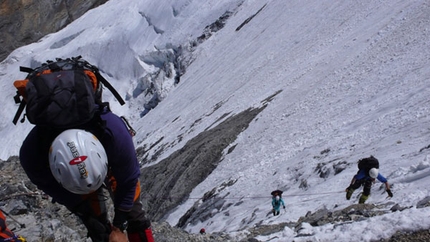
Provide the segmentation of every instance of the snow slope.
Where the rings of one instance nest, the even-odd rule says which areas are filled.
[[[297,220],[308,212],[324,208],[332,209],[345,207],[358,201],[346,201],[343,193],[356,171],[356,160],[373,154],[380,160],[381,172],[393,186],[394,197],[389,201],[411,208],[352,223],[314,227],[304,224],[308,237],[297,237],[297,232],[287,227],[282,232],[257,238],[272,241],[367,241],[388,237],[398,230],[430,229],[430,208],[415,208],[418,202],[429,196],[430,153],[429,126],[430,57],[429,40],[430,6],[426,0],[408,1],[391,0],[365,1],[238,1],[181,0],[177,1],[131,0],[111,0],[89,12],[59,32],[47,36],[37,43],[17,49],[0,66],[2,101],[0,128],[3,146],[0,152],[1,160],[18,153],[20,143],[32,126],[28,123],[12,126],[11,121],[17,106],[11,101],[15,91],[11,81],[26,76],[18,71],[18,65],[31,66],[47,59],[80,55],[100,68],[123,96],[128,97],[127,107],[121,107],[107,94],[115,112],[129,116],[138,133],[136,146],[156,144],[152,152],[166,143],[175,145],[158,158],[165,158],[203,130],[225,119],[225,114],[233,115],[251,107],[260,107],[265,99],[274,95],[267,107],[236,140],[234,151],[227,153],[215,171],[190,194],[190,198],[168,216],[167,221],[173,225],[204,193],[229,181],[237,181],[219,192],[218,196],[225,196],[235,205],[212,211],[210,219],[186,227],[187,231],[196,233],[204,226],[208,232],[224,231],[235,234],[259,224],[274,224]],[[178,85],[174,85],[167,74],[156,79],[164,95],[157,107],[141,118],[144,101],[142,95],[132,95],[149,73],[156,73],[159,67],[148,60],[161,50],[168,54],[179,47],[186,49],[190,62]],[[227,11],[233,12],[224,27],[194,48],[189,46],[203,33],[206,26],[215,21]],[[288,207],[278,218],[270,217],[270,190],[282,189]],[[388,202],[378,182],[373,187],[368,203]],[[335,176],[335,167],[345,168]],[[176,140],[182,134],[182,142]]]

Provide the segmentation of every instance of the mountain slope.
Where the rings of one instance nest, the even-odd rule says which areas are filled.
[[[58,33],[46,37],[41,42],[16,50],[0,67],[4,95],[3,117],[11,117],[13,89],[8,83],[17,77],[17,65],[29,65],[54,56],[80,54],[99,66],[112,83],[128,99],[127,108],[122,108],[107,94],[114,111],[129,117],[138,134],[135,139],[147,193],[144,198],[155,219],[181,226],[187,232],[196,233],[204,226],[208,232],[223,232],[240,239],[249,235],[263,241],[331,241],[334,237],[341,241],[359,240],[368,241],[388,238],[400,230],[424,230],[430,228],[428,217],[430,210],[426,202],[430,195],[428,187],[430,169],[428,140],[430,119],[428,94],[430,89],[429,11],[430,5],[425,1],[318,1],[302,2],[268,1],[169,1],[163,2],[127,0],[125,5],[112,0],[92,12],[101,16],[91,25],[93,19],[82,18]],[[372,216],[359,215],[360,220],[334,221],[321,225],[302,219],[308,214],[311,218],[326,210],[330,213],[349,208],[357,200],[345,201],[344,190],[357,170],[356,161],[372,154],[380,160],[381,172],[393,186],[394,197],[388,201],[381,183],[374,184],[368,204],[378,206],[369,210],[372,214],[382,208],[385,213]],[[199,174],[205,162],[211,161],[207,146],[195,140],[200,139],[206,144],[229,134],[236,123],[221,126],[247,110],[264,108],[238,132],[225,141],[202,179],[185,179]],[[19,143],[32,126],[11,127],[7,118],[1,122],[2,138],[9,141],[0,154],[4,157],[18,153]],[[270,190],[283,189],[287,208],[278,218],[270,215]],[[148,100],[155,96],[145,96],[145,87],[153,85],[161,100],[156,107],[142,115]],[[221,29],[210,33],[206,27],[217,22],[223,16],[228,16]],[[198,154],[202,155],[191,164],[187,158]],[[269,232],[258,229],[269,226]],[[153,192],[162,187],[162,193]],[[169,173],[173,170],[186,172]]]

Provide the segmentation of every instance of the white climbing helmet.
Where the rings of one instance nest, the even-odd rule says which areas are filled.
[[[280,197],[278,196],[275,197],[276,201],[279,201]]]
[[[108,167],[106,151],[98,139],[91,133],[84,130],[76,129],[71,129],[63,132],[54,139],[49,151],[49,163],[51,171],[56,180],[66,189],[71,192],[77,194],[88,194],[96,190],[102,185],[107,174]]]
[[[379,170],[377,168],[373,168],[369,170],[369,175],[371,178],[375,178],[378,176]]]

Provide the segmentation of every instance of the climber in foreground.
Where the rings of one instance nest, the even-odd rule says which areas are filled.
[[[36,69],[22,68],[20,70],[28,70],[29,74],[25,80],[14,83],[23,99],[19,111],[26,105],[26,117],[34,126],[23,142],[19,153],[21,165],[29,178],[39,189],[51,196],[53,201],[63,205],[82,220],[88,231],[88,236],[95,242],[153,242],[151,223],[147,218],[141,201],[140,176],[140,168],[130,130],[126,122],[110,110],[109,105],[101,100],[103,84],[112,91],[111,85],[103,78],[96,67],[83,60],[79,57],[50,61]],[[113,221],[109,220],[106,201],[110,194],[114,207]],[[14,121],[15,124],[20,114],[18,111]],[[15,99],[19,101],[19,94]],[[113,95],[120,99],[120,95]]]
[[[359,203],[362,204],[367,200],[370,194],[372,184],[374,183],[376,179],[385,184],[386,191],[390,197],[394,197],[391,191],[390,186],[386,178],[379,173],[379,161],[375,157],[371,156],[370,157],[359,160],[358,165],[359,170],[356,175],[352,178],[350,185],[346,190],[346,199],[350,201],[351,195],[352,197],[353,192],[361,186],[363,186],[363,192],[359,199]]]

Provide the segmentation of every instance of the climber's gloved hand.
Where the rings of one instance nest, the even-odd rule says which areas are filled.
[[[390,189],[387,189],[386,192],[387,192],[389,197],[393,197],[393,194]]]

